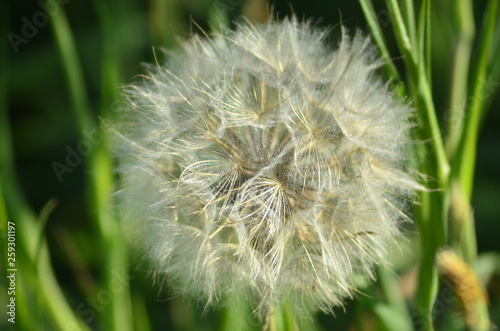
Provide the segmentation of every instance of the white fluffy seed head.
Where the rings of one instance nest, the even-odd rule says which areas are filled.
[[[215,303],[227,296],[237,297],[252,303],[259,313],[285,302],[298,313],[340,305],[344,298],[353,295],[355,276],[372,277],[373,265],[386,263],[386,253],[391,240],[399,235],[398,222],[405,218],[405,204],[419,187],[405,169],[405,145],[409,143],[409,107],[396,98],[374,72],[381,65],[369,40],[358,33],[351,39],[344,31],[337,49],[330,49],[325,42],[327,33],[292,18],[260,25],[243,22],[236,31],[213,35],[210,39],[194,37],[164,65],[151,66],[145,80],[126,89],[129,103],[116,130],[119,134],[118,152],[120,161],[121,189],[117,192],[124,228],[135,244],[153,264],[156,273],[167,277],[172,287],[193,297]]]

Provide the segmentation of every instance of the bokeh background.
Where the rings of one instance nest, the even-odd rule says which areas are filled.
[[[89,170],[84,161],[72,167],[59,178],[54,169],[55,163],[65,164],[70,150],[77,150],[81,137],[72,107],[62,61],[49,23],[36,25],[34,31],[26,30],[26,21],[33,22],[37,13],[44,10],[43,2],[4,0],[0,6],[3,44],[7,49],[7,61],[0,64],[0,70],[8,75],[8,119],[11,130],[16,172],[26,199],[34,211],[38,213],[51,198],[58,202],[44,228],[56,276],[70,304],[75,310],[90,294],[99,292],[103,248],[95,240],[95,224],[89,220],[95,212],[86,201],[86,180]],[[174,49],[190,35],[212,30],[222,23],[232,26],[243,15],[252,20],[265,21],[271,8],[277,17],[293,14],[311,20],[317,27],[332,27],[331,40],[333,46],[338,39],[340,22],[350,30],[360,29],[369,32],[359,4],[355,1],[330,1],[310,0],[298,1],[232,0],[121,0],[68,0],[62,1],[75,41],[93,116],[105,122],[121,102],[113,97],[121,87],[131,82],[144,72],[142,64],[154,62],[156,48]],[[473,202],[479,253],[500,251],[500,98],[491,98],[490,112],[484,122],[479,142]],[[203,306],[191,303],[175,295],[160,280],[154,283],[145,266],[134,262],[132,257],[130,264],[131,298],[141,303],[135,312],[145,317],[153,330],[218,330],[221,312],[210,310],[203,315]],[[433,90],[440,121],[445,125],[451,56],[450,50],[454,39],[449,38],[446,6],[435,0],[436,13],[445,17],[433,26]],[[357,300],[348,300],[345,308],[335,309],[336,316],[320,314],[317,321],[326,330],[348,330],[354,328]],[[374,1],[379,17],[393,55],[398,54],[386,13],[380,1]],[[488,287],[493,311],[499,313],[500,273],[496,273]],[[487,1],[474,1],[475,21],[480,22]],[[27,31],[32,33],[15,47],[6,35],[13,33],[22,36]],[[117,83],[115,91],[103,92],[104,81],[110,74]],[[488,81],[487,91],[493,94],[500,86],[500,81]],[[99,330],[99,311],[90,326]],[[403,66],[402,58],[394,57],[394,62],[399,69]],[[500,316],[492,314],[493,321],[500,325]],[[4,326],[4,316],[0,316],[0,326]],[[109,20],[104,23],[101,15],[105,15]]]

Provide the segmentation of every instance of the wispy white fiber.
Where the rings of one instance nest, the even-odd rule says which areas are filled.
[[[183,44],[182,50],[172,54],[167,62],[150,66],[144,80],[126,89],[128,103],[117,126],[120,188],[117,193],[123,226],[133,243],[151,263],[158,277],[165,277],[173,289],[211,304],[231,295],[247,301],[260,313],[285,302],[298,313],[319,309],[328,310],[354,294],[355,277],[372,278],[373,265],[387,263],[388,246],[399,234],[399,224],[406,219],[406,206],[419,186],[405,168],[405,147],[409,142],[410,110],[378,77],[375,71],[381,64],[369,39],[357,32],[352,38],[344,30],[341,41],[333,48],[326,44],[327,32],[292,18],[266,24],[241,23],[236,30],[214,35],[208,39],[197,37]]]

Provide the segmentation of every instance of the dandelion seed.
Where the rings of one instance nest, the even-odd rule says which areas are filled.
[[[325,42],[327,32],[292,18],[266,24],[243,23],[233,32],[213,35],[209,40],[194,37],[164,65],[150,66],[144,81],[126,89],[129,105],[123,112],[123,121],[116,127],[121,139],[118,149],[122,187],[118,194],[124,227],[134,242],[154,265],[156,273],[167,277],[171,285],[179,291],[209,303],[216,303],[226,296],[236,296],[252,304],[261,315],[272,307],[287,302],[295,312],[304,313],[318,309],[329,310],[354,293],[353,275],[371,278],[373,265],[386,263],[388,245],[399,233],[398,222],[406,218],[405,207],[419,186],[406,171],[404,148],[409,142],[409,107],[396,98],[375,73],[380,64],[368,39],[358,32],[351,40],[345,30],[337,49],[330,49]]]

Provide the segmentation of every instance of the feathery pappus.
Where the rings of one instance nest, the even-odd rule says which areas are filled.
[[[235,31],[226,31],[206,37],[196,36],[187,41],[162,64],[150,65],[144,80],[126,88],[128,102],[115,129],[118,134],[117,151],[121,181],[117,196],[123,228],[133,243],[152,264],[157,275],[166,277],[171,288],[212,305],[229,295],[252,303],[258,313],[265,314],[268,309],[286,302],[298,314],[320,309],[328,310],[354,294],[354,277],[373,278],[373,265],[387,263],[388,246],[400,233],[399,224],[408,217],[405,210],[419,186],[405,166],[405,148],[411,141],[409,135],[411,110],[375,73],[382,63],[368,38],[357,32],[352,38],[344,29],[337,47],[327,45],[328,30],[316,28],[293,17],[264,24],[240,23]]]

